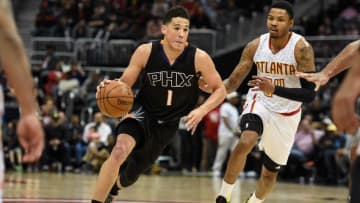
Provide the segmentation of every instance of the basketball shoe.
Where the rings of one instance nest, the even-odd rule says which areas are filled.
[[[110,194],[109,193],[104,202],[105,203],[110,203],[114,202],[115,198],[116,197]]]
[[[217,195],[216,202],[217,203],[230,203],[228,202],[227,202],[226,198],[220,195],[218,197]]]
[[[252,195],[252,192],[249,196],[243,203],[248,203]]]
[[[104,202],[105,203],[111,203],[115,201],[115,197],[117,196],[119,192],[119,188],[117,187],[116,182],[111,189],[110,193],[109,193]]]

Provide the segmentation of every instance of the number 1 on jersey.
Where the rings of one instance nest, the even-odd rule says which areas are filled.
[[[172,104],[173,91],[172,90],[168,90],[167,97],[166,107],[167,106],[171,106]]]

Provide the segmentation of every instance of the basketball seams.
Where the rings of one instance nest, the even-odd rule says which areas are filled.
[[[101,112],[103,109],[105,115],[112,117],[120,117],[126,115],[131,108],[134,100],[134,96],[128,96],[132,94],[133,94],[131,89],[126,85],[128,84],[116,83],[110,83],[106,85],[99,91],[100,93],[98,98],[97,98],[100,110]],[[119,101],[120,98],[120,103]],[[123,101],[124,103],[121,102]]]
[[[106,105],[105,100],[103,100],[99,102],[103,102],[102,105],[105,111],[104,113],[107,115],[109,115],[109,113],[108,113]],[[105,93],[106,88],[102,88],[102,90],[104,91],[104,95]],[[104,97],[99,97],[102,98]],[[103,95],[102,93],[101,95]]]

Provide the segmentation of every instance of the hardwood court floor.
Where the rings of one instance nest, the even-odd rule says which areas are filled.
[[[4,193],[4,203],[32,203],[36,202],[61,203],[89,203],[96,179],[95,175],[74,174],[70,173],[65,174],[49,173],[32,173],[28,174],[8,173],[6,177]],[[121,192],[117,199],[116,203],[214,203],[215,196],[219,190],[222,179],[218,178],[187,176],[149,176],[143,175],[135,185]],[[344,186],[338,187],[330,187],[310,185],[304,185],[292,183],[278,183],[269,197],[265,202],[268,203],[334,203],[346,203],[347,190]],[[232,203],[241,203],[255,188],[255,180],[249,179],[241,179],[237,184],[233,194]]]

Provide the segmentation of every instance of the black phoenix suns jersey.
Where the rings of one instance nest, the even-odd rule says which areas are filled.
[[[188,45],[171,66],[166,56],[160,41],[154,41],[152,44],[152,49],[147,64],[143,70],[142,77],[140,84],[140,90],[137,96],[137,102],[144,107],[149,116],[161,122],[174,121],[187,114],[194,108],[197,102],[199,94],[198,81],[199,77],[196,72],[194,63],[195,59],[195,54],[196,48]]]

